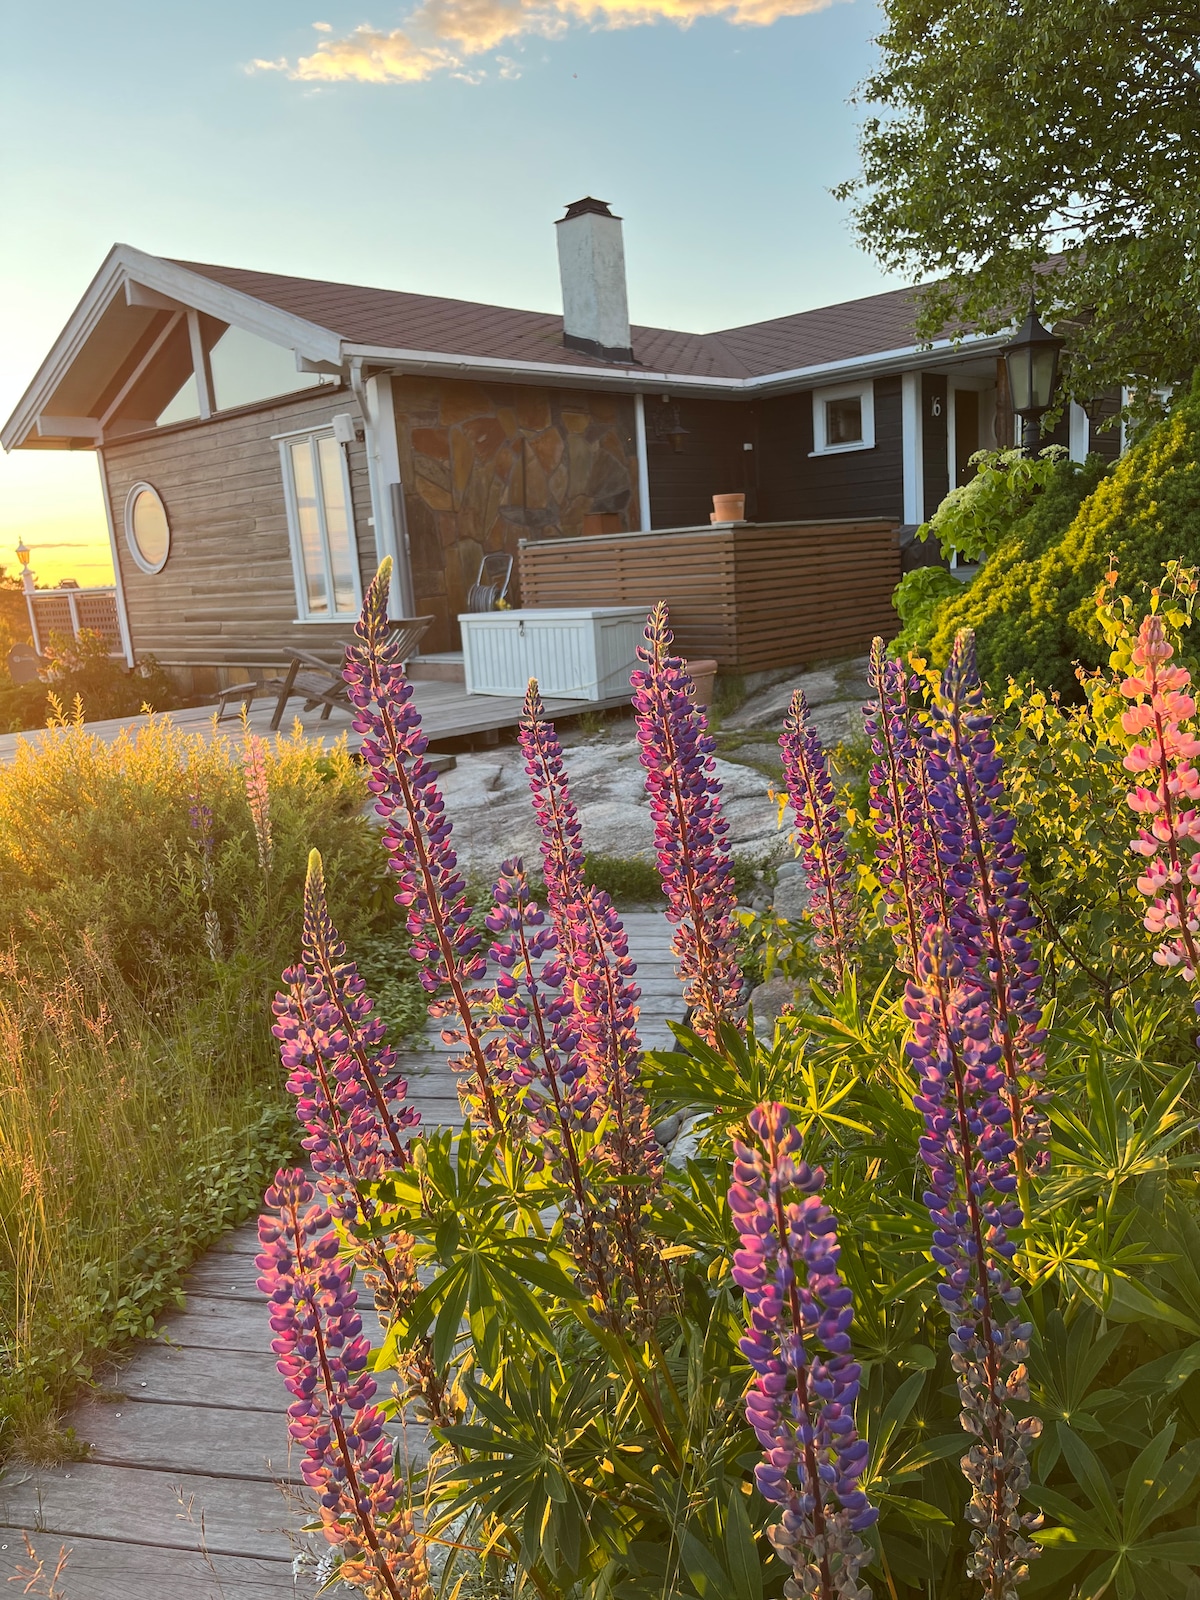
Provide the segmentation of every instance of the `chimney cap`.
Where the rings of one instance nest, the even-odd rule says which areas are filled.
[[[587,214],[595,214],[621,221],[611,211],[608,203],[590,196],[588,196],[567,205],[564,217],[557,220],[556,224]]]

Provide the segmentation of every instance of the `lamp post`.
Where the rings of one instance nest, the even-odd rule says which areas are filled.
[[[1028,315],[1015,337],[1003,350],[1013,411],[1022,418],[1021,447],[1026,454],[1032,454],[1040,443],[1040,420],[1052,401],[1057,379],[1060,352],[1065,342],[1043,326],[1037,316],[1035,300],[1031,293]]]

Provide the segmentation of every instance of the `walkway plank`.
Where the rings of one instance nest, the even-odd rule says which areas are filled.
[[[168,1316],[157,1340],[140,1345],[116,1377],[105,1400],[81,1405],[72,1420],[79,1435],[95,1446],[92,1460],[39,1472],[13,1464],[0,1480],[0,1582],[27,1561],[19,1529],[30,1529],[39,1555],[52,1570],[61,1543],[73,1549],[61,1586],[69,1600],[312,1600],[314,1579],[292,1577],[294,1547],[323,1548],[321,1536],[304,1536],[284,1412],[289,1398],[275,1369],[265,1303],[255,1286],[256,1227],[252,1221],[226,1236],[188,1273],[186,1309]],[[670,948],[671,930],[661,912],[648,910],[624,916],[644,995],[642,1031],[646,1047],[671,1045],[667,1018],[682,1014]],[[424,1046],[402,1053],[411,1096],[427,1127],[460,1126],[461,1115],[446,1050],[431,1023]],[[362,1306],[365,1332],[378,1345],[383,1334],[372,1305]],[[410,1455],[420,1461],[424,1442],[415,1428],[406,1441]],[[201,1521],[208,1560],[201,1556]]]

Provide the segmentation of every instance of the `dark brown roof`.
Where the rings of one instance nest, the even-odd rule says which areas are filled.
[[[325,328],[351,344],[453,355],[612,369],[612,364],[563,347],[561,316],[446,298],[181,261],[177,265]],[[634,325],[631,340],[638,363],[652,371],[691,377],[748,378],[909,347],[916,343],[912,325],[915,290],[903,289],[706,335]]]

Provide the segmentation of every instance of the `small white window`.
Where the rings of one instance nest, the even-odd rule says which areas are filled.
[[[813,390],[813,456],[874,448],[875,443],[873,392],[873,381],[867,380],[853,384]]]
[[[157,490],[147,482],[137,482],[129,490],[125,505],[124,526],[127,545],[137,565],[146,573],[152,575],[161,571],[165,565],[170,549],[170,528],[164,504]]]
[[[304,621],[332,619],[357,614],[363,601],[352,514],[349,475],[344,448],[330,433],[295,436],[280,441],[299,618]]]

